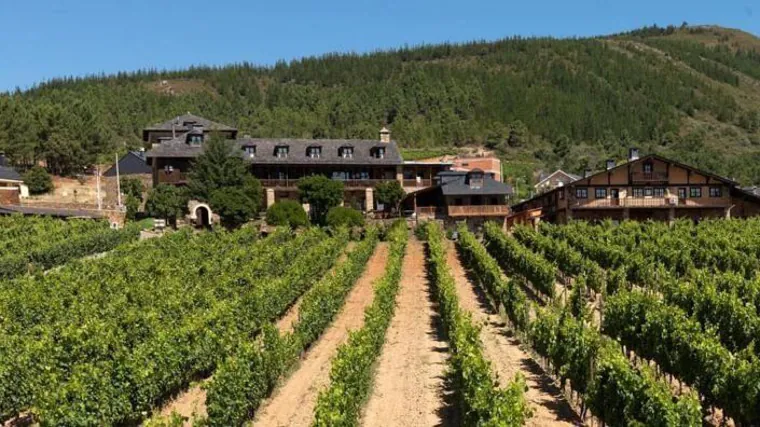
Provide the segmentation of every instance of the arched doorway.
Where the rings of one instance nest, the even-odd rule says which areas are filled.
[[[201,205],[195,208],[195,212],[196,222],[196,226],[201,227],[210,227],[210,210],[205,206]]]

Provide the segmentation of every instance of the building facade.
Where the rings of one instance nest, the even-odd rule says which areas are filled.
[[[7,163],[5,157],[0,154],[0,205],[19,205],[21,197],[28,197],[28,191],[25,186],[21,175]]]
[[[526,222],[542,220],[558,223],[565,223],[573,219],[586,220],[649,220],[672,221],[678,218],[688,218],[696,220],[707,218],[745,217],[759,214],[760,198],[743,190],[733,181],[657,155],[650,155],[640,158],[633,149],[627,162],[618,165],[613,161],[608,161],[606,170],[596,173],[587,173],[584,177],[553,189],[512,207],[514,212],[510,222]]]
[[[467,171],[445,171],[438,174],[434,180],[433,186],[413,192],[407,195],[403,202],[403,209],[413,213],[417,219],[426,220],[436,219],[451,222],[466,220],[477,223],[481,223],[488,220],[503,223],[510,211],[509,206],[509,200],[513,193],[512,187],[495,179],[493,175],[478,169]]]

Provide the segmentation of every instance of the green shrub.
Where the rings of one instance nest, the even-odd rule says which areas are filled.
[[[266,213],[266,221],[268,225],[284,226],[288,226],[292,228],[303,227],[309,224],[308,216],[301,204],[292,200],[285,200],[275,203],[269,207]]]
[[[30,194],[42,194],[50,192],[54,189],[51,176],[46,169],[40,166],[34,166],[25,173],[24,178],[24,183],[28,186]]]
[[[330,209],[327,215],[327,219],[326,221],[327,225],[334,228],[343,226],[348,227],[362,227],[365,223],[362,213],[354,209],[338,206]]]

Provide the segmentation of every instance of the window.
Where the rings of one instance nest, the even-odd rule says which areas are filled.
[[[690,187],[690,197],[693,198],[701,198],[702,196],[702,188],[700,187]]]
[[[632,193],[634,198],[643,198],[644,196],[644,189],[642,188],[633,188]]]
[[[649,187],[645,187],[647,188],[644,188],[644,196],[647,197],[652,197],[653,195],[653,189]]]
[[[712,197],[717,198],[722,197],[722,188],[718,186],[716,187],[710,187],[709,189],[709,193],[710,197]]]
[[[678,195],[679,199],[686,199],[687,195],[686,190],[686,188],[678,188]]]
[[[310,158],[315,159],[317,159],[321,157],[321,147],[317,146],[312,146],[314,147],[309,147],[307,150],[307,154]]]
[[[564,195],[565,197],[564,190],[561,190],[558,192],[559,196],[559,200],[564,200]]]
[[[598,199],[603,199],[607,197],[607,189],[605,188],[596,188],[595,191],[595,198]]]
[[[661,187],[657,187],[659,188],[654,188],[653,193],[654,197],[656,197],[661,198],[665,196],[665,189]]]
[[[579,199],[587,199],[588,197],[588,189],[584,187],[578,187],[580,188],[576,188],[576,198]]]
[[[650,162],[647,162],[643,163],[643,172],[647,174],[651,174],[653,171],[653,164]]]
[[[378,159],[383,159],[385,156],[385,147],[376,147],[372,149],[371,155],[372,157]]]
[[[193,135],[189,135],[188,138],[188,143],[191,145],[201,145],[203,141],[203,135],[201,134],[195,134]]]
[[[243,149],[247,157],[255,157],[256,149],[256,147],[254,146],[244,146]]]
[[[275,154],[277,158],[286,158],[288,157],[289,147],[285,146],[279,146],[275,148]]]
[[[342,158],[353,158],[353,147],[342,147],[339,149],[339,153]]]

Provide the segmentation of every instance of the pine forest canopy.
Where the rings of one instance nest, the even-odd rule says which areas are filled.
[[[240,128],[240,133],[260,137],[337,138],[376,138],[379,125],[388,124],[402,148],[428,148],[484,146],[497,150],[504,159],[507,180],[522,176],[522,184],[532,181],[535,170],[559,168],[570,171],[602,167],[605,158],[623,159],[627,148],[636,145],[645,153],[657,153],[751,184],[760,184],[760,39],[741,31],[712,27],[683,27],[652,27],[605,37],[565,39],[515,37],[497,41],[418,46],[365,54],[331,54],[263,67],[245,63],[221,67],[196,67],[180,71],[141,71],[108,76],[56,79],[22,92],[0,94],[0,148],[21,166],[45,159],[51,172],[67,174],[76,173],[89,164],[141,145],[141,128],[187,111]]]

